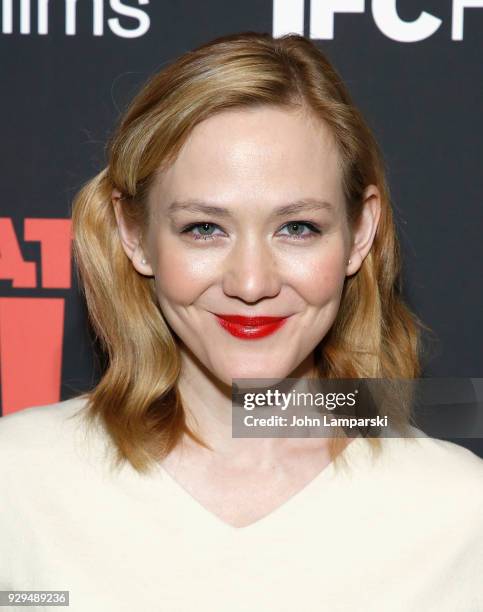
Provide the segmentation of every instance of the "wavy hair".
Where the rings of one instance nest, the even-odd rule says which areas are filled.
[[[123,211],[127,221],[138,225],[144,237],[149,221],[147,196],[157,171],[170,165],[195,126],[208,117],[225,110],[269,105],[290,110],[303,106],[328,126],[335,140],[341,160],[343,186],[348,222],[353,225],[360,217],[364,188],[373,183],[381,193],[381,215],[372,247],[357,273],[346,279],[336,320],[314,353],[318,374],[324,378],[357,378],[412,379],[420,375],[420,321],[402,301],[400,279],[400,251],[396,235],[382,155],[374,137],[334,68],[319,48],[304,36],[291,34],[276,38],[264,33],[246,32],[218,38],[186,53],[153,76],[136,95],[119,122],[107,145],[107,167],[84,185],[75,198],[72,207],[74,257],[91,322],[108,362],[95,388],[86,393],[88,422],[100,421],[114,445],[117,467],[127,460],[139,473],[149,471],[155,461],[167,455],[178,443],[184,433],[207,448],[206,444],[188,427],[177,383],[180,372],[179,348],[160,310],[153,279],[137,273],[122,247],[111,197],[114,187],[123,194]],[[402,426],[410,422],[410,407],[402,402],[385,410],[392,421]],[[328,449],[334,462],[340,453],[340,438],[332,438]],[[366,438],[374,451],[381,449],[378,437]]]

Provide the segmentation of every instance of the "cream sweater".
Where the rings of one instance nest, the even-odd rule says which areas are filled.
[[[352,470],[338,473],[330,465],[297,494],[267,516],[243,529],[229,526],[199,504],[162,467],[150,476],[139,476],[128,464],[117,474],[108,473],[104,452],[108,441],[100,431],[93,437],[84,436],[83,413],[84,399],[78,398],[46,406],[31,408],[0,418],[0,590],[69,590],[71,612],[313,612],[483,612],[483,460],[461,446],[429,438],[383,440],[384,456],[372,464],[365,440],[357,439],[344,450]],[[38,607],[17,609],[60,610],[68,608]]]

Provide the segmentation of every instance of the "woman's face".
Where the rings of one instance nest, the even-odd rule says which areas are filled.
[[[154,182],[149,198],[152,221],[142,256],[149,262],[143,266],[135,255],[132,261],[141,273],[154,275],[158,298],[165,319],[189,351],[184,351],[184,359],[191,353],[217,378],[230,386],[235,378],[287,378],[310,354],[327,333],[336,316],[346,275],[354,272],[359,264],[346,220],[338,153],[327,128],[302,113],[266,107],[259,109],[227,111],[207,119],[194,129],[174,164]],[[247,328],[236,324],[227,330],[218,315],[285,317],[282,325]],[[347,261],[355,256],[350,266]]]

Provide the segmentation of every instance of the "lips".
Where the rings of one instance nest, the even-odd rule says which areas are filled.
[[[278,330],[286,321],[288,317],[259,316],[249,317],[239,315],[215,314],[216,317],[221,326],[233,336],[246,339],[254,339],[267,336]]]

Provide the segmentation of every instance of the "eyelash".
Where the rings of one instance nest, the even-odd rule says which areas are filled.
[[[191,230],[203,225],[209,225],[219,229],[217,224],[209,222],[199,222],[190,224],[183,229],[182,229],[180,233],[185,234],[191,234],[191,237],[196,240],[214,240],[218,235],[205,235],[193,234]],[[288,235],[296,240],[306,240],[321,234],[321,230],[317,228],[314,224],[307,221],[292,221],[281,227],[293,225],[302,225],[308,227],[310,230],[310,234],[302,235],[298,236],[294,235]]]

